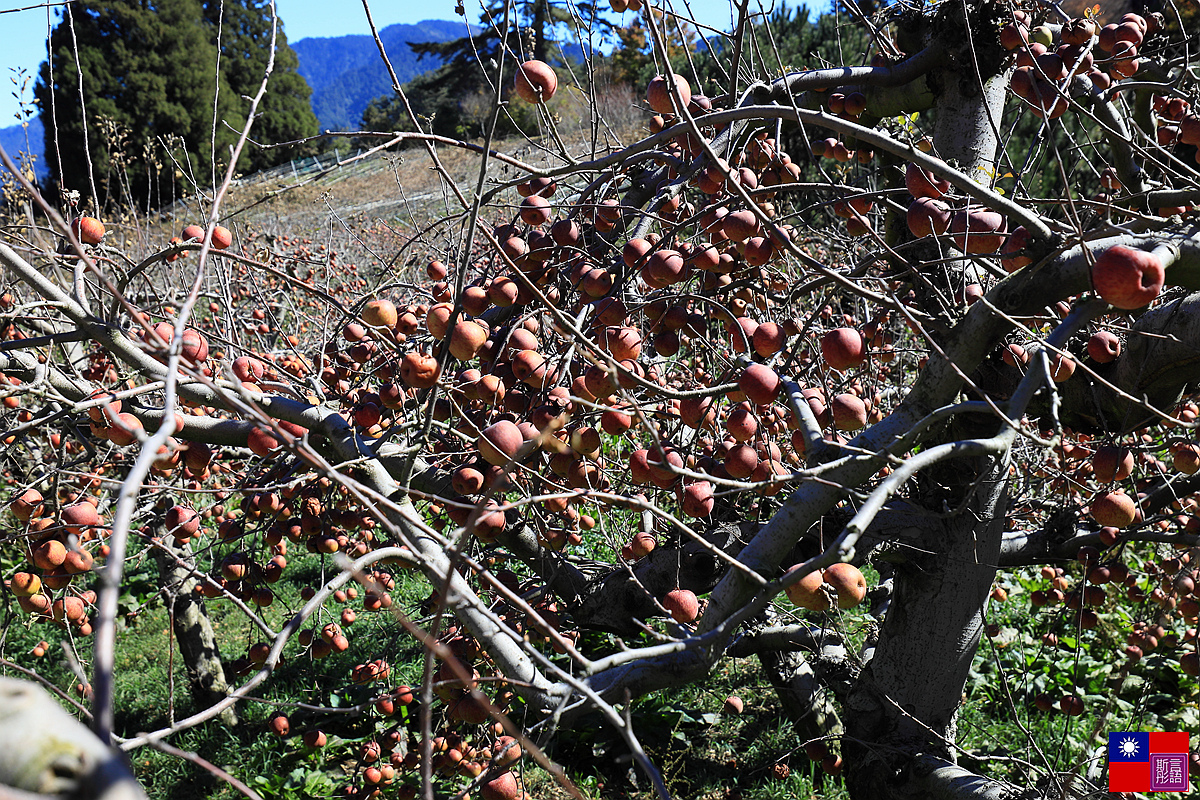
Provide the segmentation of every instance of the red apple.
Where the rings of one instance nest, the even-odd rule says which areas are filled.
[[[73,220],[71,224],[71,229],[76,238],[83,244],[97,245],[102,242],[106,234],[106,229],[101,221],[93,217],[81,216]]]
[[[510,420],[501,420],[486,428],[477,439],[476,445],[484,459],[490,464],[503,467],[515,456],[524,443],[524,437],[516,424]]]
[[[950,230],[954,237],[955,246],[961,251],[971,254],[984,254],[995,253],[1004,241],[1004,233],[1006,229],[1006,221],[1003,215],[982,207],[972,207],[970,210],[956,212],[951,222]]]
[[[861,333],[853,328],[842,327],[830,331],[823,335],[821,342],[821,352],[826,363],[833,369],[844,370],[860,366],[866,358],[866,343]]]
[[[914,236],[921,237],[944,234],[948,229],[951,219],[951,213],[949,207],[939,200],[926,197],[919,197],[909,207],[906,218],[909,229]]]
[[[677,588],[670,591],[661,601],[663,606],[678,623],[692,623],[699,615],[699,604],[698,599],[694,592],[686,589]]]
[[[685,486],[682,492],[681,509],[685,515],[694,518],[703,518],[711,514],[715,504],[713,485],[707,481],[698,481]]]
[[[867,588],[865,578],[858,568],[849,563],[839,562],[828,567],[824,573],[824,582],[833,587],[837,594],[837,604],[840,609],[848,609],[857,606],[865,597]]]
[[[1028,247],[1030,240],[1029,231],[1023,226],[1019,226],[1011,232],[1005,241],[1001,249],[1001,254],[1006,257],[1001,259],[1001,264],[1006,272],[1011,273],[1031,263],[1033,259],[1026,255],[1020,253]]]
[[[744,370],[738,381],[739,388],[753,404],[760,406],[768,405],[778,399],[782,386],[780,378],[771,368],[762,364],[752,363]]]
[[[652,110],[661,114],[669,114],[674,113],[671,90],[666,76],[661,75],[654,78],[650,83],[647,90],[647,101]],[[684,77],[674,73],[671,77],[685,107],[690,102],[692,95],[690,85]]]
[[[1108,303],[1119,309],[1131,310],[1146,306],[1161,294],[1166,272],[1161,261],[1155,254],[1121,245],[1114,245],[1098,256],[1092,268],[1092,281],[1097,294]]]
[[[1121,340],[1111,331],[1103,330],[1095,333],[1088,339],[1087,350],[1089,356],[1098,363],[1105,364],[1110,363],[1121,355]]]
[[[791,602],[802,608],[815,611],[824,611],[830,608],[830,602],[828,597],[821,588],[824,582],[822,570],[815,570],[786,588],[785,592]],[[788,572],[798,569],[801,565],[794,565]]]
[[[946,194],[951,188],[949,181],[935,177],[933,173],[911,162],[906,168],[905,181],[906,187],[911,195],[915,198],[926,197],[937,199]]]
[[[214,227],[211,239],[211,245],[214,249],[223,250],[232,245],[233,241],[232,233],[226,228],[218,225]]]
[[[865,427],[867,423],[868,411],[863,400],[857,396],[849,393],[842,393],[833,397],[830,404],[834,425],[837,430],[848,432],[858,431]]]
[[[1098,447],[1092,458],[1093,472],[1097,481],[1108,483],[1112,481],[1123,481],[1131,475],[1134,467],[1134,460],[1132,452],[1127,448],[1108,445]]]
[[[520,65],[517,72],[513,89],[520,98],[530,103],[545,102],[550,100],[556,92],[558,84],[557,75],[549,65],[539,60],[529,60]]]
[[[1098,495],[1093,501],[1090,508],[1091,515],[1096,522],[1102,526],[1109,526],[1117,528],[1124,528],[1131,524],[1136,519],[1137,513],[1136,503],[1132,498],[1123,492],[1105,492]]]

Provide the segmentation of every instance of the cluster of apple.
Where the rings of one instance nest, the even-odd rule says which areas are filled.
[[[1039,25],[1030,29],[1028,15],[1017,9],[1014,21],[1003,28],[1000,35],[1002,46],[1017,52],[1017,67],[1010,80],[1012,91],[1028,103],[1033,113],[1054,119],[1065,113],[1068,107],[1069,89],[1061,86],[1061,82],[1073,75],[1086,76],[1098,90],[1108,89],[1113,82],[1130,77],[1137,72],[1139,51],[1145,38],[1158,32],[1162,26],[1162,15],[1152,14],[1147,17],[1132,13],[1125,14],[1119,22],[1100,27],[1090,18],[1075,18],[1060,26]]]
[[[862,92],[855,90],[846,92],[818,90],[822,98],[822,103],[829,113],[852,122],[858,122],[867,108],[867,98]],[[842,163],[847,163],[853,160],[863,164],[869,163],[874,157],[874,152],[867,148],[850,149],[846,143],[837,137],[832,136],[810,142],[810,148],[814,156],[827,158]],[[872,66],[884,65],[889,60],[877,55],[872,61]],[[852,235],[862,235],[854,232],[854,226],[849,226]],[[851,219],[855,217],[842,213],[838,214]]]
[[[969,204],[954,211],[946,201],[951,188],[950,182],[911,162],[906,168],[905,177],[906,188],[914,199],[908,208],[906,219],[909,230],[915,237],[940,236],[949,232],[956,248],[965,253],[983,255],[1003,251],[1002,266],[1011,273],[1030,262],[1021,253],[1029,243],[1027,231],[1021,226],[1007,236],[1007,220],[1003,215],[982,206]]]
[[[1058,448],[1055,457],[1035,471],[1035,478],[1047,479],[1050,492],[1066,495],[1071,503],[1086,506],[1098,526],[1099,547],[1084,546],[1076,554],[1082,581],[1075,587],[1063,567],[1044,566],[1041,575],[1051,585],[1030,594],[1031,607],[1063,605],[1075,613],[1070,625],[1092,630],[1100,623],[1095,609],[1109,601],[1111,586],[1130,603],[1141,604],[1154,622],[1133,625],[1124,652],[1133,661],[1152,650],[1176,655],[1183,672],[1194,675],[1197,665],[1195,624],[1200,610],[1200,597],[1196,593],[1196,549],[1178,545],[1174,554],[1149,557],[1136,571],[1125,562],[1130,558],[1121,541],[1123,530],[1135,525],[1148,525],[1165,534],[1177,529],[1189,533],[1200,530],[1200,518],[1196,514],[1200,499],[1190,495],[1174,503],[1171,514],[1145,520],[1140,504],[1144,494],[1127,492],[1119,485],[1133,483],[1139,490],[1150,485],[1137,480],[1138,469],[1147,476],[1167,474],[1171,469],[1188,476],[1200,469],[1200,449],[1194,441],[1175,439],[1165,446],[1147,428],[1137,432],[1137,446],[1098,442],[1083,434],[1068,433],[1068,441]],[[1193,625],[1183,636],[1170,631],[1177,620]],[[1194,403],[1178,413],[1179,418],[1196,418]],[[1153,453],[1171,453],[1171,463],[1166,463]],[[1180,648],[1181,641],[1193,649]]]
[[[287,567],[288,545],[302,545],[309,553],[326,554],[345,552],[354,558],[365,554],[375,547],[375,519],[352,499],[344,487],[330,485],[330,481],[309,476],[290,482],[281,490],[245,489],[239,508],[214,507],[215,540],[234,547],[222,556],[213,553],[215,573],[197,587],[205,597],[218,597],[228,594],[260,607],[270,606],[275,599],[270,585],[279,581]],[[321,629],[319,637],[311,629],[300,632],[300,641],[317,658],[347,649],[348,643],[339,625],[333,623]],[[394,577],[384,569],[373,572],[373,588],[364,592],[360,606],[369,613],[390,608]],[[174,506],[166,512],[166,530],[185,542],[201,533],[198,513],[186,506]],[[341,603],[358,599],[358,589],[335,592],[334,599]],[[357,614],[348,607],[341,612],[340,621],[346,628],[354,622]],[[280,477],[280,473],[269,471],[252,481],[260,486]],[[310,600],[316,590],[305,586],[301,599]],[[275,440],[275,447],[265,452],[272,457],[283,442]]]
[[[1187,99],[1177,96],[1154,95],[1152,99],[1152,109],[1155,115],[1157,141],[1161,146],[1170,148],[1178,144],[1196,146],[1196,161],[1200,164],[1200,116],[1195,113]],[[1186,213],[1191,210],[1188,206],[1163,209],[1159,210],[1160,217]]]
[[[93,550],[105,555],[108,548],[100,541],[103,523],[92,498],[87,497],[64,506],[56,514],[48,512],[43,495],[37,489],[27,489],[10,504],[12,515],[25,527],[19,538],[25,568],[15,573],[7,582],[21,609],[39,621],[51,620],[61,626],[71,626],[77,636],[88,636],[92,631],[90,616],[96,602],[96,593],[89,589],[80,589],[75,581],[76,577],[85,577],[92,571],[95,558]]]

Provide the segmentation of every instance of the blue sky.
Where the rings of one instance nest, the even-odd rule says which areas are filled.
[[[17,90],[12,82],[17,70],[22,68],[34,77],[39,65],[44,59],[47,30],[47,8],[42,7],[10,13],[1,13],[10,8],[25,8],[38,0],[0,0],[0,30],[4,30],[4,45],[0,60],[0,128],[15,124],[19,105],[12,93]],[[333,37],[357,33],[370,33],[361,0],[277,0],[277,8],[290,41],[311,37]],[[375,24],[381,27],[397,23],[413,23],[428,19],[456,19],[453,0],[374,0],[370,5]],[[689,7],[701,23],[724,29],[730,26],[729,0],[673,0],[680,7]],[[464,0],[470,21],[478,21],[478,0]],[[60,10],[56,7],[48,10],[55,21]],[[32,103],[32,79],[25,98]],[[770,9],[770,0],[763,0],[763,5]]]

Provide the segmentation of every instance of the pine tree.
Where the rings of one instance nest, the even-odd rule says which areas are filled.
[[[155,206],[175,199],[193,183],[206,186],[212,179],[214,152],[218,169],[225,165],[231,146],[244,126],[250,103],[243,96],[256,94],[266,62],[270,20],[257,0],[226,0],[221,34],[222,56],[218,59],[218,32],[201,0],[81,0],[71,5],[52,33],[53,80],[48,62],[42,64],[35,94],[45,127],[47,160],[58,186],[91,197],[93,178],[99,205],[128,204]],[[259,108],[262,115],[252,135],[258,141],[295,138],[317,132],[315,119],[307,105],[308,87],[295,71],[295,56],[281,39],[266,102]],[[281,151],[246,149],[239,169],[261,167],[288,156]]]
[[[443,134],[477,136],[481,131],[470,129],[463,106],[464,101],[483,92],[491,95],[498,67],[502,65],[505,83],[511,84],[518,62],[535,58],[557,66],[563,61],[561,34],[569,27],[573,36],[575,24],[596,26],[601,32],[611,29],[611,23],[596,13],[592,2],[576,2],[568,6],[545,0],[517,0],[510,8],[506,19],[504,2],[491,2],[481,11],[481,25],[470,35],[446,42],[410,43],[410,47],[419,57],[436,56],[443,62],[441,66],[418,77],[405,86],[406,95],[425,127]],[[400,103],[387,95],[372,101],[364,115],[364,129],[410,129],[414,126]]]
[[[272,19],[269,0],[205,0],[205,17],[213,28],[214,36],[219,30],[221,49],[221,73],[238,99],[257,95],[267,65],[271,45]],[[293,141],[317,133],[317,121],[310,104],[311,89],[298,71],[298,58],[290,46],[280,21],[275,34],[275,57],[266,95],[259,107],[259,117],[252,132],[254,141],[266,143]],[[250,148],[246,153],[248,163],[238,165],[243,168],[258,171],[316,149],[310,145],[299,150]]]

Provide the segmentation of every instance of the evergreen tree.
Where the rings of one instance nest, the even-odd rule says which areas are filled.
[[[405,92],[426,129],[449,135],[479,136],[479,130],[469,130],[468,117],[463,108],[464,100],[495,91],[492,84],[502,64],[506,92],[520,61],[538,59],[554,65],[563,63],[564,29],[575,24],[594,24],[607,31],[612,24],[597,14],[592,3],[557,4],[548,0],[519,0],[510,7],[506,22],[504,2],[493,1],[481,12],[481,27],[469,35],[445,42],[409,43],[410,48],[420,57],[437,56],[443,63],[440,67],[422,75],[405,85]],[[411,129],[413,124],[398,101],[386,96],[372,101],[364,115],[364,129]]]
[[[90,194],[93,177],[100,205],[127,203],[157,205],[172,200],[194,180],[201,186],[210,182],[214,151],[219,169],[245,123],[249,102],[242,97],[256,93],[266,62],[270,20],[258,0],[225,0],[221,68],[219,76],[215,2],[206,6],[199,0],[81,0],[72,4],[52,33],[53,77],[48,62],[42,64],[35,94],[45,126],[47,161],[60,188]],[[281,39],[279,56],[253,137],[262,142],[316,133],[315,119],[307,105],[307,87],[295,72],[295,56]],[[257,151],[246,148],[240,169],[261,167],[288,156],[277,151]]]
[[[272,19],[269,0],[204,0],[205,17],[213,27],[214,35],[219,31],[221,48],[221,73],[238,98],[255,96],[260,87],[270,54]],[[289,45],[281,21],[275,35],[275,59],[267,90],[259,107],[259,117],[252,131],[252,138],[259,142],[272,143],[296,140],[317,133],[317,121],[311,107],[311,89],[298,71],[298,57]],[[251,148],[245,153],[249,163],[238,167],[258,170],[268,168],[299,154],[306,154],[317,149],[311,146],[296,150]]]

